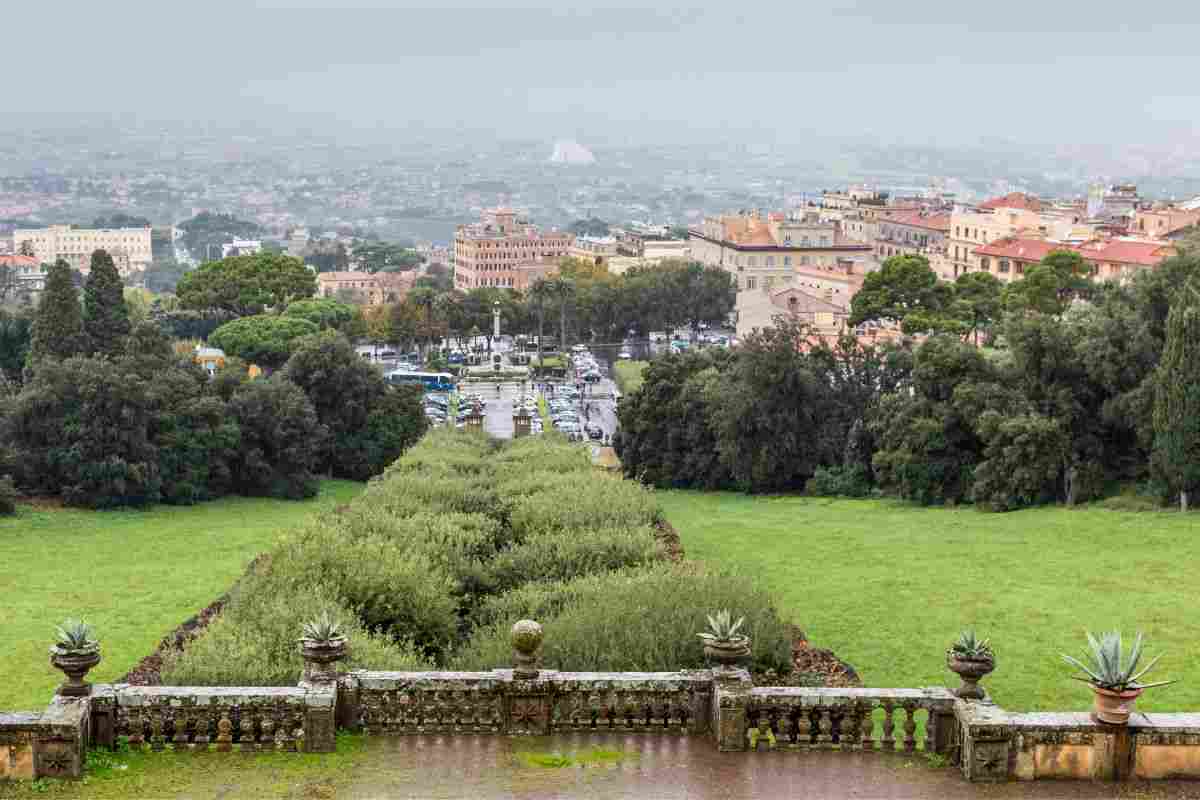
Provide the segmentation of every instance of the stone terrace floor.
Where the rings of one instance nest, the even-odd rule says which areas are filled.
[[[116,782],[62,783],[43,788],[0,783],[0,798],[152,798],[156,800],[223,800],[284,798],[288,800],[374,800],[378,798],[521,800],[624,798],[675,800],[782,800],[786,798],[888,800],[927,798],[933,800],[1025,798],[1124,798],[1131,800],[1200,799],[1200,783],[1108,784],[1080,782],[1052,782],[970,785],[952,767],[934,768],[922,755],[823,752],[717,753],[707,738],[583,734],[538,738],[420,736],[369,738],[353,753],[324,756],[271,755],[268,762],[238,754],[148,754],[144,773],[133,770]],[[567,754],[584,763],[560,767],[533,766],[530,754],[542,755]],[[299,757],[310,764],[302,770],[285,767]]]
[[[817,798],[907,799],[1010,798],[1200,798],[1200,783],[1113,784],[1052,782],[970,785],[953,768],[933,768],[922,755],[823,752],[717,753],[707,738],[599,735],[577,735],[542,739],[489,737],[404,737],[375,739],[369,742],[378,770],[348,784],[334,796],[365,800],[376,798],[506,798],[536,800],[547,798],[652,798],[670,800]],[[530,767],[520,752],[581,754],[586,762],[589,751],[621,751],[620,761],[605,761],[601,752],[593,765],[552,768]]]

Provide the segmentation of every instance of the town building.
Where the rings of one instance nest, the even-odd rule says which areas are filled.
[[[782,288],[789,285],[818,289],[818,297],[827,292],[849,299],[861,284],[864,274],[875,265],[871,244],[844,240],[836,223],[822,222],[816,212],[806,212],[793,218],[774,212],[764,217],[755,211],[706,218],[702,224],[688,230],[692,258],[705,265],[722,267],[736,277],[738,290]]]
[[[14,271],[16,282],[16,287],[18,294],[35,293],[44,289],[46,277],[46,265],[40,262],[34,256],[19,255],[0,255],[0,266]]]
[[[359,271],[334,271],[317,274],[317,295],[363,305],[377,305],[402,302],[415,283],[416,271],[371,273]]]
[[[1170,206],[1155,208],[1134,210],[1129,232],[1137,235],[1177,241],[1195,230],[1200,220],[1200,210],[1190,210]]]
[[[580,236],[575,238],[568,252],[571,257],[585,260],[595,266],[607,266],[610,260],[619,254],[617,241],[613,236],[598,237]]]
[[[880,261],[893,256],[919,254],[928,256],[934,253],[944,253],[951,227],[951,215],[947,213],[933,213],[919,211],[899,211],[884,215],[877,223],[878,232],[875,241],[875,252]]]
[[[879,324],[867,324],[851,330],[848,325],[849,315],[848,306],[819,297],[809,292],[793,287],[777,289],[758,289],[739,292],[735,306],[736,336],[742,339],[754,332],[768,329],[775,326],[777,317],[788,317],[805,324],[810,329],[812,345],[820,339],[831,345],[841,336],[852,332],[861,344],[898,339],[902,335],[897,327]]]
[[[575,238],[572,234],[555,230],[542,231],[534,225],[518,218],[517,213],[510,209],[501,208],[486,211],[479,222],[458,227],[455,234],[453,261],[455,286],[464,291],[483,286],[505,287],[521,290],[527,289],[534,281],[557,270],[560,259],[569,255]]]
[[[1176,252],[1170,243],[1125,238],[1111,239],[1095,239],[1082,243],[1072,243],[1038,238],[1006,237],[975,249],[982,271],[990,272],[1006,282],[1018,279],[1052,252],[1059,250],[1069,250],[1080,253],[1091,268],[1091,273],[1096,279],[1123,282],[1139,271],[1151,269]]]
[[[231,242],[221,244],[222,259],[238,256],[253,255],[260,253],[262,249],[262,242],[259,240],[243,240],[235,239]]]
[[[152,228],[92,229],[80,228],[69,225],[54,225],[44,229],[21,229],[13,231],[13,252],[32,256],[40,263],[53,263],[60,259],[64,260],[74,269],[86,275],[90,270],[91,255],[97,250],[104,250],[109,253],[122,277],[127,277],[130,273],[143,270],[152,263]]]
[[[1012,193],[1005,196],[991,199],[974,207],[956,208],[951,214],[946,244],[946,256],[950,262],[953,278],[965,273],[985,269],[978,248],[999,240],[1015,237],[1028,240],[1046,239],[1070,243],[1086,241],[1096,235],[1096,226],[1085,222],[1085,209],[1073,206],[1053,206],[1024,193]],[[1017,274],[1011,270],[998,276],[1004,280],[1012,279]]]

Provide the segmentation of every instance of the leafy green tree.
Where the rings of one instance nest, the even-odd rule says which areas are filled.
[[[315,275],[298,259],[278,254],[260,253],[253,255],[237,256],[204,264],[184,275],[177,285],[176,293],[183,308],[200,310],[221,309],[242,316],[258,314],[267,309],[283,311],[290,302],[311,297],[316,291]]]
[[[83,353],[86,347],[81,306],[77,290],[72,278],[71,269],[65,261],[60,260],[48,269],[45,285],[34,320],[29,352],[29,360],[32,365],[46,358],[64,359]]]
[[[234,320],[223,325],[214,331],[207,341],[210,345],[221,349],[226,353],[268,370],[273,370],[283,366],[291,355],[300,338],[319,332],[318,326],[308,320],[296,317],[273,315],[258,315]]]
[[[955,291],[949,314],[962,323],[967,335],[973,337],[975,344],[979,344],[980,333],[988,330],[999,321],[1003,311],[1002,294],[1002,284],[998,278],[989,272],[977,271],[962,273],[955,282]]]
[[[888,321],[899,324],[910,314],[917,311],[924,312],[926,320],[942,316],[953,299],[954,290],[952,285],[941,282],[925,257],[920,255],[899,255],[886,259],[879,270],[866,275],[862,288],[856,293],[851,302],[850,325],[856,326],[868,321]]]
[[[201,260],[211,259],[214,253],[219,254],[221,245],[236,239],[253,239],[262,235],[263,229],[256,223],[238,219],[230,214],[202,212],[195,217],[185,221],[175,227],[183,231],[183,244],[194,259]]]
[[[1062,469],[1061,453],[1068,448],[1062,428],[1056,420],[1034,413],[1011,414],[989,408],[977,421],[976,428],[985,445],[982,459],[974,471],[972,493],[975,501],[998,512],[1052,501],[1057,479]]]
[[[353,257],[363,271],[374,273],[379,272],[397,272],[414,270],[424,262],[424,257],[412,249],[395,244],[383,242],[359,242],[353,246]]]
[[[27,309],[13,310],[0,308],[0,372],[10,381],[19,382],[29,353],[34,322],[32,314]]]
[[[162,482],[157,453],[149,435],[153,412],[145,379],[122,362],[99,358],[72,357],[61,360],[49,359],[38,362],[34,377],[13,402],[6,424],[6,437],[18,452],[18,484],[34,493],[61,496],[66,504],[95,508],[150,504],[159,501]]]
[[[720,325],[726,322],[736,303],[736,282],[729,272],[718,267],[705,266],[692,261],[678,271],[675,276],[679,283],[675,292],[680,302],[679,311],[683,321],[694,331],[700,324]]]
[[[453,288],[453,279],[449,268],[444,264],[432,263],[427,266],[423,275],[418,278],[413,286],[424,286],[438,292],[450,292]]]
[[[85,286],[83,298],[83,322],[90,353],[113,355],[122,350],[124,339],[130,331],[129,313],[124,296],[124,285],[113,260],[107,251],[100,249],[92,253],[90,271]]]
[[[1190,284],[1179,291],[1168,315],[1166,344],[1157,373],[1154,412],[1155,441],[1152,462],[1157,473],[1171,492],[1177,494],[1181,511],[1187,512],[1191,495],[1200,484],[1200,291]]]
[[[240,430],[241,438],[237,459],[232,468],[234,485],[245,495],[301,499],[315,496],[319,486],[315,471],[319,463],[327,431],[319,422],[311,403],[301,388],[277,373],[268,378],[249,381],[238,388],[228,404],[229,414]]]
[[[342,330],[353,319],[355,307],[330,298],[314,298],[305,300],[299,300],[289,304],[285,312],[286,316],[305,319],[315,324],[323,330],[328,329]]]
[[[146,268],[143,274],[143,281],[146,288],[152,292],[159,293],[174,292],[178,283],[188,271],[188,266],[171,259],[157,259]]]
[[[568,231],[576,236],[601,237],[609,236],[610,228],[609,224],[598,218],[589,218],[574,221],[568,228]]]
[[[426,425],[420,394],[398,393],[386,383],[380,370],[358,356],[350,342],[340,333],[327,331],[301,341],[281,373],[302,389],[312,404],[319,422],[330,432],[321,466],[339,477],[364,480],[380,472],[424,433]]]

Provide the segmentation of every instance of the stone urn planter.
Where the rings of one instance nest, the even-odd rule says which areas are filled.
[[[958,675],[962,681],[962,685],[954,690],[954,694],[960,698],[974,700],[983,700],[986,696],[984,690],[979,685],[979,681],[995,669],[995,658],[965,658],[952,653],[947,653],[947,668]]]
[[[328,639],[319,639],[303,638],[299,640],[300,652],[304,661],[304,680],[312,682],[327,682],[336,680],[337,676],[336,662],[345,659],[348,650],[346,637],[338,635]]]
[[[714,664],[723,669],[733,668],[747,660],[751,654],[750,639],[745,636],[738,636],[728,640],[705,641],[703,648],[707,663]]]
[[[1093,684],[1091,687],[1094,693],[1094,705],[1092,715],[1093,719],[1101,723],[1112,725],[1127,725],[1137,699],[1144,690],[1140,688],[1132,688],[1121,691],[1109,690]]]
[[[91,691],[91,685],[83,680],[86,674],[101,661],[99,644],[83,648],[67,648],[57,645],[50,647],[50,663],[65,674],[67,679],[56,692],[61,696],[72,697],[88,696]]]

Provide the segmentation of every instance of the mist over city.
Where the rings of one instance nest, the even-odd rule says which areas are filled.
[[[767,798],[1195,798],[1200,774],[1200,623],[1195,612],[1200,465],[1200,3],[866,0],[629,6],[603,2],[413,6],[391,0],[215,0],[66,2],[4,7],[5,94],[0,109],[0,684],[0,798],[344,798],[763,800]]]

